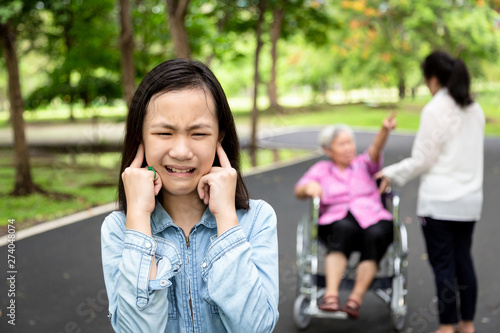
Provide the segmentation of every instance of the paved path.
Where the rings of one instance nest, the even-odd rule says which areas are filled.
[[[16,327],[8,325],[6,315],[7,292],[5,283],[0,284],[0,308],[3,312],[0,318],[0,332],[112,332],[107,319],[106,299],[101,267],[99,230],[104,214],[16,242],[16,262],[18,272],[16,282]],[[297,280],[295,262],[295,231],[297,220],[308,211],[308,202],[299,202],[293,196],[293,184],[317,159],[312,159],[297,164],[266,172],[245,177],[252,197],[265,199],[275,208],[278,218],[278,230],[280,253],[280,318],[275,332],[286,333],[296,331],[292,318],[292,306],[296,293]],[[496,333],[500,324],[500,271],[497,257],[500,247],[497,239],[500,229],[498,218],[498,199],[500,195],[500,139],[486,139],[485,178],[485,197],[483,218],[476,228],[474,252],[480,285],[477,318],[477,331],[483,333]],[[405,332],[428,333],[437,327],[433,299],[434,289],[419,227],[414,215],[417,183],[413,181],[401,190],[401,215],[408,227],[410,251],[409,290],[409,311],[408,322]],[[385,333],[392,332],[388,310],[375,295],[369,294],[358,321],[314,320],[307,332],[356,332]],[[408,155],[413,140],[411,136],[394,136],[390,138],[386,151],[386,163],[392,163]],[[281,134],[280,140],[289,145],[293,143],[302,144],[306,142],[315,143],[315,130],[310,132]],[[7,249],[4,245],[0,250],[0,278],[5,281]],[[358,149],[364,150],[373,137],[371,133],[361,133],[357,135]]]

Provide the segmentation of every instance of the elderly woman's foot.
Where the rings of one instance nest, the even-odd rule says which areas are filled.
[[[334,312],[339,311],[339,301],[338,296],[334,295],[327,295],[323,297],[322,301],[318,307],[320,310],[325,311]]]
[[[347,313],[348,317],[351,319],[356,319],[359,317],[361,306],[361,302],[355,299],[351,298],[349,298],[340,309],[340,311]]]

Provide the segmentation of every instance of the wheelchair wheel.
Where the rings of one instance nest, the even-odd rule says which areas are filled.
[[[391,315],[394,327],[400,332],[404,327],[407,311],[406,296],[406,278],[401,275],[394,277],[393,282],[392,292],[391,309]]]
[[[406,301],[407,289],[407,274],[408,262],[407,255],[408,251],[407,246],[407,238],[406,229],[403,224],[400,228],[400,247],[395,251],[397,253],[394,264],[394,269],[395,275],[392,282],[391,313],[394,327],[399,331],[400,331],[404,328],[405,320],[407,313],[407,305]]]
[[[308,220],[305,218],[299,222],[297,226],[296,245],[296,263],[298,271],[298,285],[300,291],[302,287],[310,288],[312,283],[310,258],[311,254],[311,242],[310,229],[308,224]]]
[[[294,320],[295,324],[298,329],[303,330],[307,328],[310,324],[311,320],[311,316],[307,312],[310,302],[309,298],[305,294],[300,294],[295,300],[294,304],[293,313]]]

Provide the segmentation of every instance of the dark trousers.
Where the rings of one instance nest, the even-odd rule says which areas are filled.
[[[467,222],[438,220],[427,217],[420,217],[422,228],[426,243],[429,260],[434,273],[438,302],[440,324],[454,324],[460,320],[470,321],[474,319],[477,297],[477,282],[471,252],[473,231],[475,223],[474,221]]]
[[[347,216],[340,220],[326,225],[318,225],[318,237],[323,242],[327,249],[328,253],[333,252],[341,252],[348,258],[353,251],[361,251],[360,261],[369,260],[373,260],[379,263],[386,251],[388,247],[393,241],[393,221],[383,220],[365,229],[361,228],[357,221],[349,211]]]

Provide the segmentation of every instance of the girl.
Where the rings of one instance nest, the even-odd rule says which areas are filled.
[[[272,207],[260,200],[250,200],[239,171],[239,145],[234,122],[225,94],[215,76],[204,64],[190,60],[178,59],[162,63],[145,76],[133,98],[128,115],[118,191],[120,211],[111,213],[104,221],[102,228],[102,255],[104,276],[109,302],[109,315],[113,328],[118,332],[272,332],[278,318],[278,255],[276,217]]]

